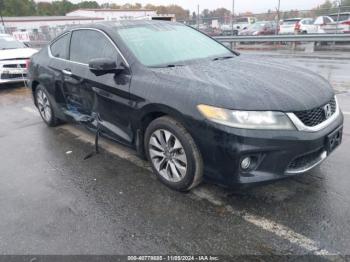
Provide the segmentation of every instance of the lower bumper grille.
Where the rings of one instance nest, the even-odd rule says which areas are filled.
[[[5,79],[3,80],[9,79],[13,79],[20,78],[18,79],[26,78],[27,76],[27,74],[2,74],[1,76],[0,74],[0,79]]]
[[[323,148],[319,150],[302,156],[298,157],[291,162],[288,167],[286,171],[287,174],[294,174],[303,173],[308,171],[316,166],[322,162],[327,156],[327,153]]]

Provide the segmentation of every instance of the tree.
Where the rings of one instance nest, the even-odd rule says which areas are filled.
[[[99,4],[95,1],[83,1],[85,2],[78,3],[77,6],[78,8],[85,9],[95,9],[99,8]]]
[[[16,16],[14,15],[21,16],[29,16],[35,14],[36,10],[36,5],[34,1],[32,0],[3,0],[2,5],[3,3],[2,14],[4,16]]]
[[[53,9],[54,13],[53,15],[61,15],[63,16],[68,13],[76,9],[75,5],[67,0],[64,0],[60,1],[53,1],[52,4]]]
[[[315,13],[317,16],[326,15],[331,13],[335,11],[334,10],[333,7],[334,9],[335,2],[331,2],[330,0],[326,0],[325,2],[318,7],[316,8]]]
[[[52,4],[48,2],[39,2],[37,5],[37,14],[43,16],[48,16],[52,15],[54,11],[53,10]]]

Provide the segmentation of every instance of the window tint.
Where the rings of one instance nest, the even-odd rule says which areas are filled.
[[[313,25],[315,21],[316,20],[310,19],[308,20],[307,21],[308,26],[309,25]]]
[[[330,19],[327,17],[324,18],[324,23],[331,23],[332,22],[331,19]]]
[[[288,19],[290,20],[285,20],[283,21],[283,25],[293,25],[300,21],[300,19]]]
[[[235,23],[249,23],[249,19],[247,18],[239,18],[235,20]]]
[[[66,34],[53,43],[50,48],[51,50],[52,55],[55,57],[64,59],[68,59],[68,48],[70,36],[70,34]]]
[[[70,60],[73,61],[85,64],[88,64],[91,59],[100,58],[113,58],[117,59],[118,54],[115,48],[112,44],[106,37],[106,36],[99,32],[91,30],[80,30],[72,32],[72,35],[70,51]]]

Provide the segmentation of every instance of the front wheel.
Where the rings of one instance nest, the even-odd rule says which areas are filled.
[[[180,123],[174,119],[169,117],[162,117],[153,121],[146,130],[145,139],[145,149],[147,157],[151,164],[154,172],[160,181],[172,189],[180,191],[188,191],[200,183],[202,179],[203,169],[202,157],[192,137]]]

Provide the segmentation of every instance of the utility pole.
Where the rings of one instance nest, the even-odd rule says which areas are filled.
[[[234,33],[234,20],[235,4],[235,0],[232,0],[232,8],[231,23],[231,34],[233,37]]]
[[[200,16],[200,12],[199,14],[200,7],[198,3],[197,8],[197,29],[199,30]]]
[[[3,21],[2,10],[4,5],[3,0],[0,0],[0,15],[1,23],[4,29],[4,30],[6,34],[4,19]]]
[[[338,0],[337,3],[338,1],[338,11],[336,25],[336,30],[335,34],[339,33],[338,32],[339,21],[340,15],[342,4],[342,0]]]
[[[4,22],[3,17],[1,13],[1,9],[0,12],[1,23],[3,27],[4,33],[6,33],[5,23]]]
[[[276,30],[276,35],[278,34],[278,30],[280,21],[280,8],[281,0],[278,0],[277,15]]]

